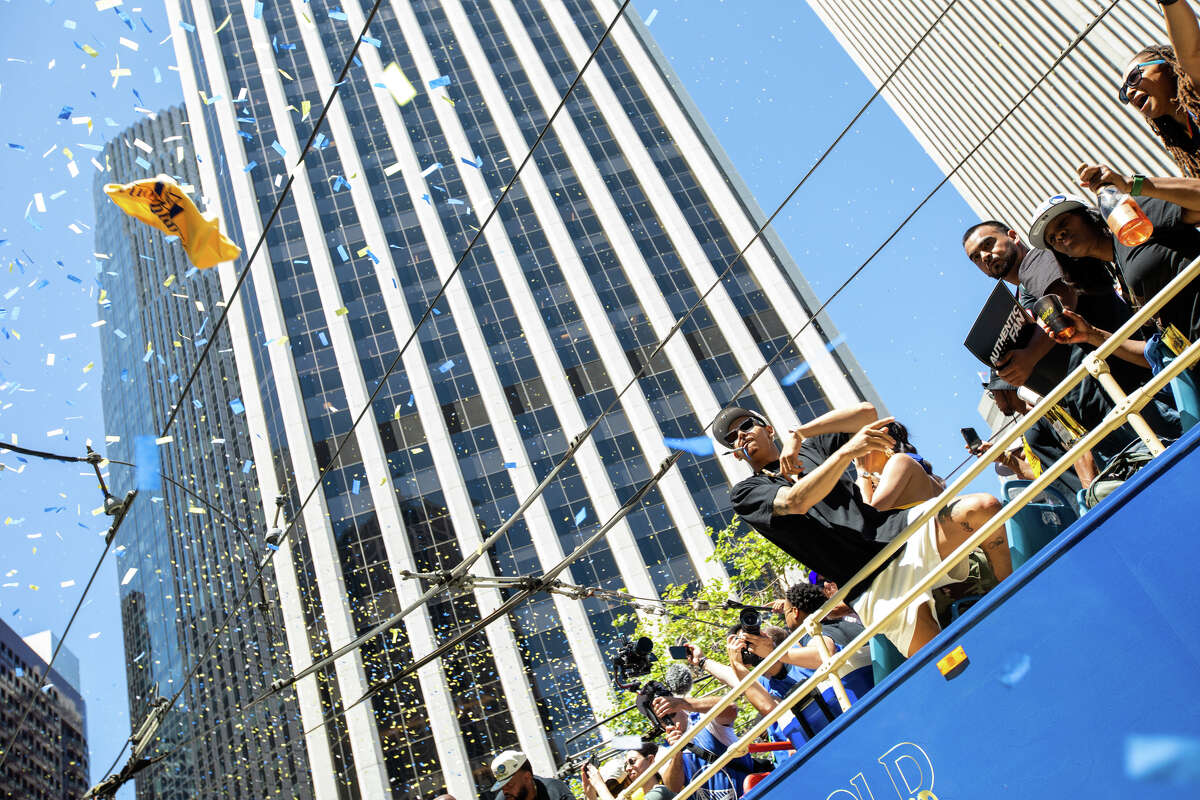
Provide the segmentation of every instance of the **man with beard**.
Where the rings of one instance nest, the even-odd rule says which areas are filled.
[[[1046,250],[1033,249],[1024,243],[1017,232],[998,220],[988,220],[972,226],[963,235],[963,245],[967,256],[985,275],[996,280],[1003,280],[1017,289],[1019,303],[1030,311],[1039,298],[1047,294],[1058,294],[1066,308],[1076,309],[1076,292],[1066,281],[1054,255]],[[1067,374],[1067,351],[1063,348],[1056,349],[1054,340],[1039,329],[1025,347],[1006,353],[995,366],[999,375],[1004,381],[1017,386],[1025,385],[1037,364],[1044,361],[1042,369],[1062,378]]]
[[[492,761],[491,768],[495,781],[491,788],[495,795],[494,800],[574,800],[574,795],[565,783],[557,779],[535,776],[525,754],[514,749],[503,752]]]

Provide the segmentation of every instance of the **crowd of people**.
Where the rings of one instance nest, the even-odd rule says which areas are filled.
[[[1188,2],[1160,0],[1171,44],[1141,49],[1126,66],[1115,99],[1138,110],[1184,177],[1126,175],[1104,164],[1081,163],[1074,170],[1079,189],[1050,196],[1028,220],[1026,239],[1004,220],[985,220],[968,228],[961,239],[966,256],[988,279],[1006,283],[1032,323],[1039,299],[1056,295],[1068,324],[1056,331],[1042,325],[1024,344],[1000,355],[984,388],[1004,416],[1025,414],[1040,397],[1027,386],[1035,372],[1060,381],[1200,254],[1200,26]],[[766,625],[752,632],[740,624],[728,630],[725,653],[706,653],[694,644],[687,646],[687,663],[695,675],[707,674],[732,687],[903,531],[945,487],[912,444],[905,427],[865,403],[829,412],[790,431],[779,431],[756,409],[724,409],[711,426],[712,437],[753,472],[730,490],[733,509],[757,532],[824,579],[792,585],[774,605],[788,629]],[[741,698],[762,714],[771,712],[822,665],[824,650],[837,653],[868,626],[899,608],[899,599],[995,514],[1001,502],[988,494],[967,494],[951,500],[893,557],[849,590],[848,601],[820,622],[825,646],[803,639]],[[996,462],[1009,474],[1032,479],[1105,418],[1115,405],[1094,377],[1087,377]],[[1200,335],[1200,285],[1186,287],[1161,309],[1154,321],[1107,360],[1110,373],[1127,393],[1144,383]],[[694,745],[659,769],[648,785],[650,800],[668,800],[737,739],[732,726],[738,710],[733,705],[695,737]],[[841,712],[829,682],[797,701],[769,731],[769,738],[797,749]],[[570,794],[564,783],[534,776],[522,754],[508,751],[494,762],[496,800],[557,800]],[[587,766],[580,778],[588,800],[608,800],[653,765],[659,744],[650,742],[599,767]],[[903,655],[913,655],[940,631],[936,586],[880,630]],[[1118,455],[1139,444],[1139,436],[1126,425],[1113,432],[1072,465],[1056,484],[1069,498],[1089,486]],[[950,590],[971,578],[990,587],[1013,572],[1004,528],[938,581]],[[719,700],[718,696],[657,696],[652,705],[670,745]],[[1131,242],[1081,190],[1112,192],[1132,196],[1154,230]],[[733,759],[703,787],[708,800],[735,800],[767,766],[748,754]],[[1143,418],[1161,439],[1175,439],[1186,425],[1166,390],[1143,409]],[[873,687],[870,655],[862,648],[837,671],[851,703]],[[980,456],[991,446],[984,441],[967,447]]]

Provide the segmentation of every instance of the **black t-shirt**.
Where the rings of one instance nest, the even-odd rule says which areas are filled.
[[[805,514],[774,516],[773,504],[780,488],[792,486],[792,482],[786,478],[756,474],[737,483],[729,494],[734,510],[763,536],[805,565],[831,580],[843,585],[891,540],[904,530],[907,520],[907,510],[879,511],[865,503],[848,469],[842,475],[828,494]],[[811,472],[850,439],[849,433],[819,435],[805,440],[801,446],[800,455],[806,473]],[[869,585],[869,580],[852,589],[851,596],[855,597]]]
[[[1023,307],[1032,313],[1034,305],[1040,298],[1049,293],[1054,283],[1066,280],[1055,255],[1047,250],[1030,249],[1018,268],[1019,281],[1018,300]],[[1065,348],[1056,347],[1050,350],[1040,361],[1041,368],[1048,376],[1055,375],[1058,382],[1068,373],[1068,354]]]
[[[1154,233],[1145,243],[1131,248],[1114,242],[1116,261],[1130,288],[1142,301],[1150,299],[1200,254],[1200,231],[1183,221],[1184,210],[1179,206],[1159,199],[1142,197],[1137,200],[1154,226]],[[1160,311],[1163,322],[1173,324],[1193,342],[1200,337],[1200,281],[1194,281]]]
[[[865,630],[863,624],[846,619],[827,619],[821,621],[822,634],[830,638],[838,648],[845,648],[851,641]],[[805,635],[799,642],[801,646],[806,646],[811,639],[811,635]]]
[[[539,777],[535,775],[533,779],[536,793],[535,800],[575,800],[575,796],[565,782],[552,778]],[[494,800],[504,800],[504,791],[498,791],[495,795]]]

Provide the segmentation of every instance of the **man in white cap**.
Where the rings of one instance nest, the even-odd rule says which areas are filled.
[[[525,754],[516,750],[507,750],[498,755],[491,763],[491,770],[495,779],[491,789],[495,794],[494,800],[574,800],[574,795],[565,783],[554,778],[535,776]]]

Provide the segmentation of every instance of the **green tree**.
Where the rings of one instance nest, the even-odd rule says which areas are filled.
[[[647,636],[655,642],[656,660],[650,673],[638,680],[662,680],[667,667],[673,662],[666,648],[681,638],[701,647],[706,655],[727,663],[725,639],[727,629],[738,621],[738,610],[723,610],[722,604],[730,598],[752,605],[766,605],[783,595],[786,585],[785,570],[804,570],[795,560],[763,537],[755,534],[736,518],[729,526],[719,532],[707,531],[714,540],[714,553],[709,560],[724,564],[728,578],[710,580],[700,585],[671,585],[662,593],[666,614],[656,614],[648,620],[631,613],[616,620],[618,624],[637,623],[632,637]],[[649,722],[635,709],[608,723],[617,735],[643,734],[649,731]],[[758,714],[747,704],[743,703],[735,727],[740,733]],[[633,693],[618,690],[612,693],[612,711],[633,703]],[[693,695],[724,690],[724,685],[711,678],[693,689]],[[780,625],[781,619],[774,617],[764,621]],[[664,609],[660,604],[650,604],[650,608]],[[639,604],[644,610],[649,604]]]

